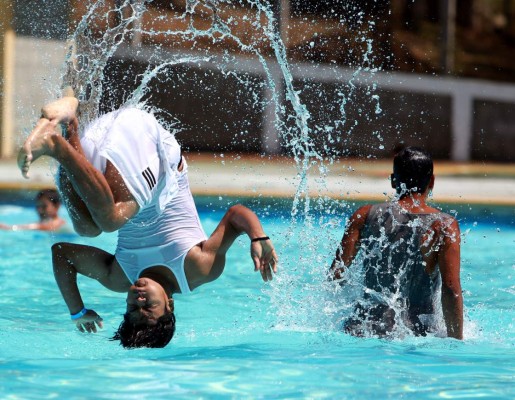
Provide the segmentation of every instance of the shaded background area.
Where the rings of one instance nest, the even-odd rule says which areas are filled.
[[[369,35],[375,42],[374,62],[383,69],[425,73],[448,73],[458,76],[500,81],[515,82],[515,66],[510,60],[515,46],[515,2],[510,0],[394,0],[361,1],[353,0],[344,2],[300,0],[292,0],[291,11],[293,16],[312,15],[330,29],[317,34],[314,48],[309,50],[304,42],[293,45],[292,55],[299,59],[307,57],[318,62],[329,62],[348,63],[353,61],[349,50],[356,49],[348,38],[357,33]],[[450,53],[451,61],[447,66],[444,54],[447,46],[451,46]],[[348,30],[343,30],[336,20],[344,18],[347,22]],[[453,37],[446,37],[448,25],[452,23]],[[450,4],[455,6],[454,15],[449,15],[446,11]],[[375,24],[367,27],[367,22]],[[342,42],[348,46],[341,46]]]

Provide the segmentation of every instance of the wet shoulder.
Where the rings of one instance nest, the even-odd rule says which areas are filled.
[[[369,204],[360,207],[354,212],[351,218],[351,224],[362,226],[368,219],[372,208],[373,208],[373,205]]]
[[[451,215],[447,213],[438,210],[435,213],[429,214],[431,223],[431,230],[435,232],[437,236],[440,240],[444,240],[447,238],[453,238],[454,241],[460,235],[460,231],[458,221]]]

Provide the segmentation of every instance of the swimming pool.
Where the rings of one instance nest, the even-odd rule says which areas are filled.
[[[0,232],[2,262],[0,269],[0,389],[3,398],[204,398],[482,398],[508,399],[514,397],[514,313],[515,225],[505,219],[473,217],[473,213],[462,219],[462,282],[467,317],[464,342],[449,339],[412,337],[396,340],[360,339],[338,332],[338,299],[328,293],[322,274],[332,260],[334,249],[342,234],[343,216],[338,214],[316,214],[292,224],[288,211],[278,212],[273,202],[253,206],[261,217],[266,233],[273,237],[281,258],[280,273],[271,284],[264,284],[254,271],[248,253],[248,239],[241,238],[229,253],[225,272],[217,281],[199,288],[190,296],[175,296],[177,334],[167,348],[126,350],[108,340],[119,323],[124,310],[125,295],[108,292],[97,283],[86,279],[79,280],[86,304],[104,317],[104,329],[96,335],[82,334],[75,330],[54,281],[51,268],[50,246],[55,240],[92,244],[113,252],[117,240],[113,233],[93,239],[84,239],[74,235],[54,235],[36,232]],[[209,234],[222,215],[221,207],[231,201],[203,199],[199,207],[204,228]],[[0,222],[19,223],[32,221],[36,215],[31,208],[17,205],[0,205]]]

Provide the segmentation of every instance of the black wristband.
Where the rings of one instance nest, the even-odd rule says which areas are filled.
[[[269,240],[271,239],[267,236],[263,237],[260,237],[252,239],[251,238],[251,242],[264,241]]]

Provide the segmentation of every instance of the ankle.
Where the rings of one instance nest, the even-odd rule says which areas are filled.
[[[60,122],[60,126],[62,127],[63,133],[66,137],[70,137],[78,133],[78,121],[76,117],[73,117],[70,121],[66,122]]]
[[[58,158],[58,155],[62,153],[64,148],[67,144],[66,140],[61,134],[57,134],[57,131],[56,133],[51,135],[48,139],[46,143],[46,145],[47,149],[46,154],[54,158]]]

